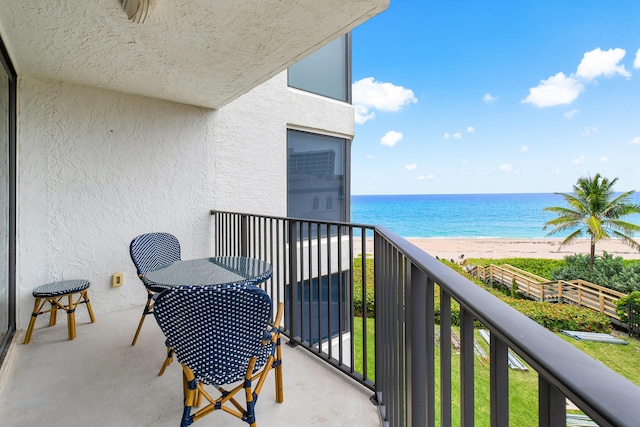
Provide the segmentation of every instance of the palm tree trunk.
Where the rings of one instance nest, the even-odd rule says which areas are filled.
[[[595,255],[595,237],[591,235],[590,244],[590,276],[594,275],[593,274],[593,270]]]

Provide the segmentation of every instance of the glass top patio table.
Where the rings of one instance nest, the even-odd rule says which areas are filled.
[[[213,286],[237,284],[243,285],[250,284],[256,285],[272,277],[272,266],[263,260],[247,257],[226,256],[228,257],[215,257],[191,260],[176,261],[161,268],[148,272],[144,276],[150,288],[160,291],[171,287],[187,285],[196,286]]]

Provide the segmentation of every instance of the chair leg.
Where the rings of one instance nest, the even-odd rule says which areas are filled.
[[[36,298],[32,315],[23,344],[28,344],[30,341],[32,336],[33,330],[35,326],[36,320],[40,310],[39,307],[41,300],[41,298]]]
[[[47,299],[51,304],[50,320],[49,325],[50,327],[56,325],[57,321],[57,312],[59,308],[57,304],[56,304],[58,299],[55,297],[51,298],[47,298]]]
[[[280,333],[278,329],[275,339],[276,351],[275,369],[276,403],[283,403],[284,399],[283,382],[282,354]],[[281,301],[279,304],[274,323],[274,328],[279,329],[282,320],[284,309],[284,305]]]
[[[92,323],[95,323],[95,318],[90,301],[88,295],[88,291],[84,290],[81,295],[81,296],[85,303]]]
[[[67,318],[68,326],[68,340],[72,340],[76,338],[75,312],[75,308],[73,302],[73,294],[69,294],[68,297]]]
[[[244,384],[246,403],[246,412],[245,419],[243,416],[243,421],[247,422],[251,427],[256,427],[255,412],[255,403],[253,399],[252,380],[252,373],[256,362],[256,358],[254,356],[250,361],[246,372]],[[262,368],[266,371],[268,371],[268,367]]]
[[[171,347],[167,347],[167,355],[163,364],[160,371],[159,370],[158,376],[162,376],[164,373],[166,369],[173,361],[173,348]]]
[[[197,381],[191,369],[183,365],[183,376],[184,398],[184,405],[185,405],[181,422],[181,427],[185,427],[189,426],[194,422],[193,417],[190,413],[191,411],[191,407],[193,406],[196,399]]]
[[[131,345],[134,346],[136,343],[143,324],[146,316],[152,312],[153,293],[148,290],[147,289],[148,294],[148,298],[146,304],[134,337]]]
[[[283,403],[284,399],[283,379],[282,356],[282,352],[280,344],[280,338],[278,338],[276,350],[276,358],[275,362],[276,366],[275,369],[276,403]]]

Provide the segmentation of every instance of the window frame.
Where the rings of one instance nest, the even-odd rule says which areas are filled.
[[[15,279],[16,273],[16,223],[17,159],[16,145],[17,115],[17,74],[4,43],[0,36],[0,65],[5,69],[8,79],[9,99],[8,124],[8,170],[7,174],[8,184],[8,213],[7,224],[8,228],[7,267],[8,274],[7,281],[8,291],[7,295],[8,305],[8,311],[7,328],[4,337],[0,343],[0,366],[2,365],[13,337],[16,331],[16,283]]]
[[[290,132],[319,136],[329,138],[336,140],[342,141],[343,172],[342,185],[343,194],[342,195],[342,209],[339,213],[342,219],[334,222],[350,222],[351,202],[350,204],[351,188],[350,182],[351,180],[351,140],[333,135],[329,135],[324,133],[306,131],[290,128],[286,129],[287,141],[286,148],[287,152],[286,156],[287,162],[287,185],[286,189],[287,199],[287,216],[292,217],[289,203],[290,199],[289,178],[289,170],[288,166],[289,160],[289,138]],[[319,209],[312,212],[323,212]],[[331,205],[335,206],[334,201]]]

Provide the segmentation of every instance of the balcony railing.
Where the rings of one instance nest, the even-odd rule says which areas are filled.
[[[477,410],[474,393],[477,379],[474,373],[474,326],[477,321],[490,331],[490,426],[509,426],[509,395],[508,350],[513,350],[538,373],[538,426],[566,426],[566,399],[572,402],[600,426],[634,426],[640,419],[640,388],[550,332],[397,235],[382,227],[212,211],[216,255],[255,256],[273,264],[274,275],[264,286],[276,302],[285,301],[286,333],[292,343],[302,346],[374,391],[385,426],[451,426],[458,416],[460,425],[473,426]],[[366,275],[375,269],[375,343],[367,339],[371,328],[367,310]],[[453,301],[459,306],[460,357],[454,356],[451,347]],[[361,289],[361,308],[355,304],[353,289]],[[453,378],[453,362],[459,363],[460,378]],[[367,358],[371,346],[375,346],[375,362]],[[440,344],[436,344],[436,325],[440,331]],[[451,393],[454,382],[459,386],[459,392]],[[367,256],[373,254],[373,267]]]

